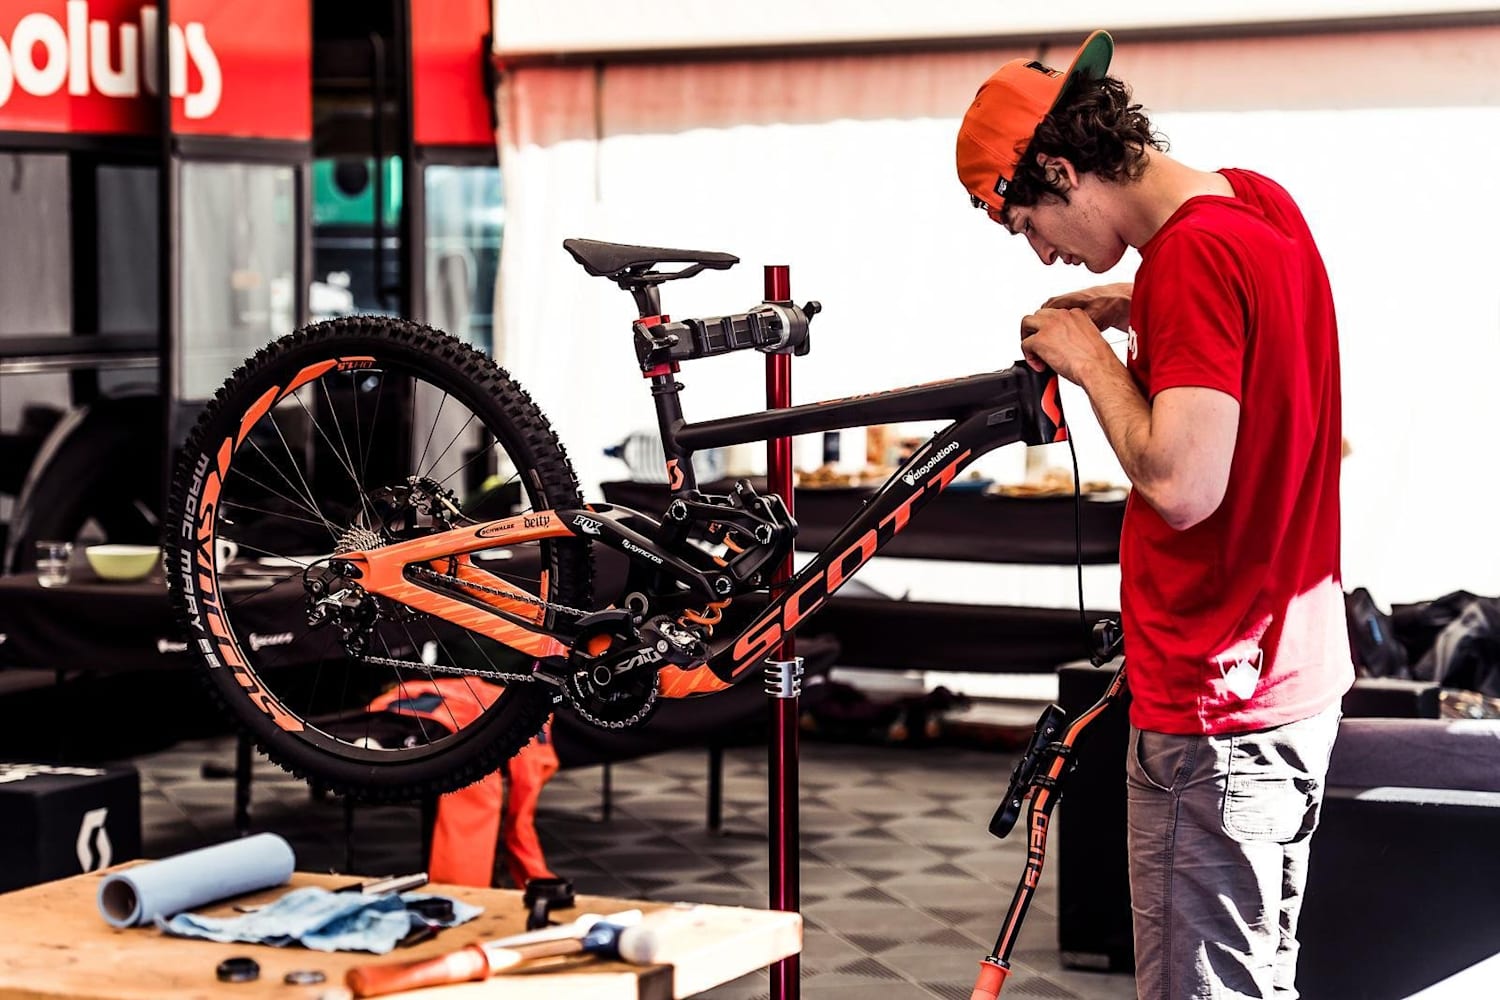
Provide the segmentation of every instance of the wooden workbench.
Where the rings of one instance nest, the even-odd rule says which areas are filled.
[[[269,997],[291,1000],[328,1000],[349,994],[343,987],[345,971],[357,965],[428,958],[524,930],[526,913],[518,891],[435,885],[420,889],[484,907],[483,914],[426,942],[382,956],[351,952],[323,953],[299,947],[280,948],[169,937],[152,927],[117,929],[104,922],[95,900],[104,872],[94,872],[0,895],[0,996],[22,1000],[174,1000],[178,998]],[[794,913],[703,905],[690,912],[697,929],[661,966],[639,966],[582,959],[551,970],[512,974],[484,981],[401,993],[402,1000],[561,1000],[664,1000],[691,996],[801,951],[801,917]],[[267,903],[294,887],[310,885],[333,887],[349,883],[349,877],[295,873],[290,885],[198,908],[196,912],[217,916],[234,915],[230,905]],[[555,913],[560,922],[584,912],[606,914],[635,907],[649,913],[672,904],[579,896],[575,908]],[[240,955],[255,958],[261,969],[258,981],[240,984],[219,983],[214,971],[221,960]],[[292,986],[282,982],[287,971],[320,970],[327,976],[324,984]]]

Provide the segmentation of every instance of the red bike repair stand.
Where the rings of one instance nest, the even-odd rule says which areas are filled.
[[[799,712],[802,660],[795,656],[794,638],[786,634],[765,664],[766,692],[772,700],[768,758],[770,908],[783,911],[800,912],[799,855]],[[792,438],[778,438],[767,440],[767,489],[783,499],[788,515],[795,517]],[[767,354],[767,410],[791,406],[791,355],[783,352]],[[800,954],[775,962],[770,971],[770,1000],[800,1000]],[[766,265],[764,273],[764,298],[770,302],[791,303],[788,265]],[[790,551],[772,574],[772,590],[791,579],[795,572],[794,555]]]

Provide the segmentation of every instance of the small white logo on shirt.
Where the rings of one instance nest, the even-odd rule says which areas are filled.
[[[1138,357],[1138,339],[1137,334],[1133,329],[1128,332],[1127,346],[1130,359],[1135,361]]]
[[[1238,698],[1245,700],[1253,695],[1261,675],[1263,664],[1263,649],[1255,648],[1245,655],[1239,656],[1225,654],[1215,657],[1215,662],[1219,669],[1229,691]]]

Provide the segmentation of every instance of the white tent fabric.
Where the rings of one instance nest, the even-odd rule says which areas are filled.
[[[664,286],[663,310],[678,317],[740,311],[761,298],[761,264],[789,263],[795,299],[821,299],[811,355],[795,362],[794,397],[803,402],[1009,366],[1017,357],[1017,320],[1053,293],[1133,274],[1133,252],[1109,276],[1038,264],[1021,241],[1009,239],[970,207],[953,173],[952,150],[957,122],[978,84],[1002,61],[1022,54],[1062,60],[1067,53],[1034,49],[515,69],[502,80],[500,148],[507,193],[507,225],[497,297],[497,354],[546,409],[569,447],[588,493],[625,470],[601,450],[655,420],[628,341],[634,305],[625,293],[583,272],[560,247],[569,236],[737,253],[741,266]],[[1500,123],[1500,28],[1456,29],[1121,45],[1115,65],[1172,143],[1173,154],[1197,166],[1248,166],[1281,180],[1303,204],[1328,263],[1342,322],[1346,434],[1354,449],[1345,466],[1345,583],[1369,588],[1381,602],[1424,599],[1458,588],[1500,594],[1500,525],[1492,515],[1495,473],[1483,443],[1499,424],[1500,316],[1493,277],[1500,262],[1497,127]],[[762,407],[763,364],[753,353],[687,366],[681,375],[689,420]],[[1085,479],[1122,479],[1081,393],[1065,394]],[[976,599],[965,574],[933,570],[918,597]],[[980,467],[1001,479],[1020,479],[1025,451],[1016,446],[989,456]],[[1112,583],[1092,577],[1090,603],[1109,604]],[[815,448],[799,447],[799,459],[815,463]],[[986,582],[985,599],[1010,600]]]

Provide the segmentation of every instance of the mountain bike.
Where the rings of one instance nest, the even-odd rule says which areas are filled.
[[[232,374],[203,411],[178,457],[168,507],[166,568],[172,602],[213,692],[274,762],[333,789],[383,801],[437,793],[477,780],[527,743],[559,704],[599,727],[640,726],[664,699],[706,696],[762,674],[755,667],[979,457],[1009,443],[1041,444],[1067,439],[1056,377],[1019,362],[1006,370],[694,423],[684,419],[678,375],[683,363],[746,350],[806,355],[818,302],[765,301],[742,313],[675,321],[660,313],[661,284],[739,263],[735,255],[570,240],[563,246],[585,270],[631,292],[639,314],[630,326],[637,364],[654,398],[670,499],[654,514],[583,500],[566,452],[533,399],[485,354],[436,329],[389,317],[345,317],[309,326],[268,345]],[[700,491],[691,457],[704,449],[874,424],[927,420],[948,421],[868,497],[827,546],[782,586],[771,587],[772,570],[792,549],[798,528],[783,499],[740,479],[722,495]],[[405,732],[377,731],[361,705],[394,689],[409,693],[410,725]],[[594,547],[611,548],[629,564],[623,592],[600,604],[593,595]],[[746,626],[716,632],[730,603],[756,594],[765,603]]]

